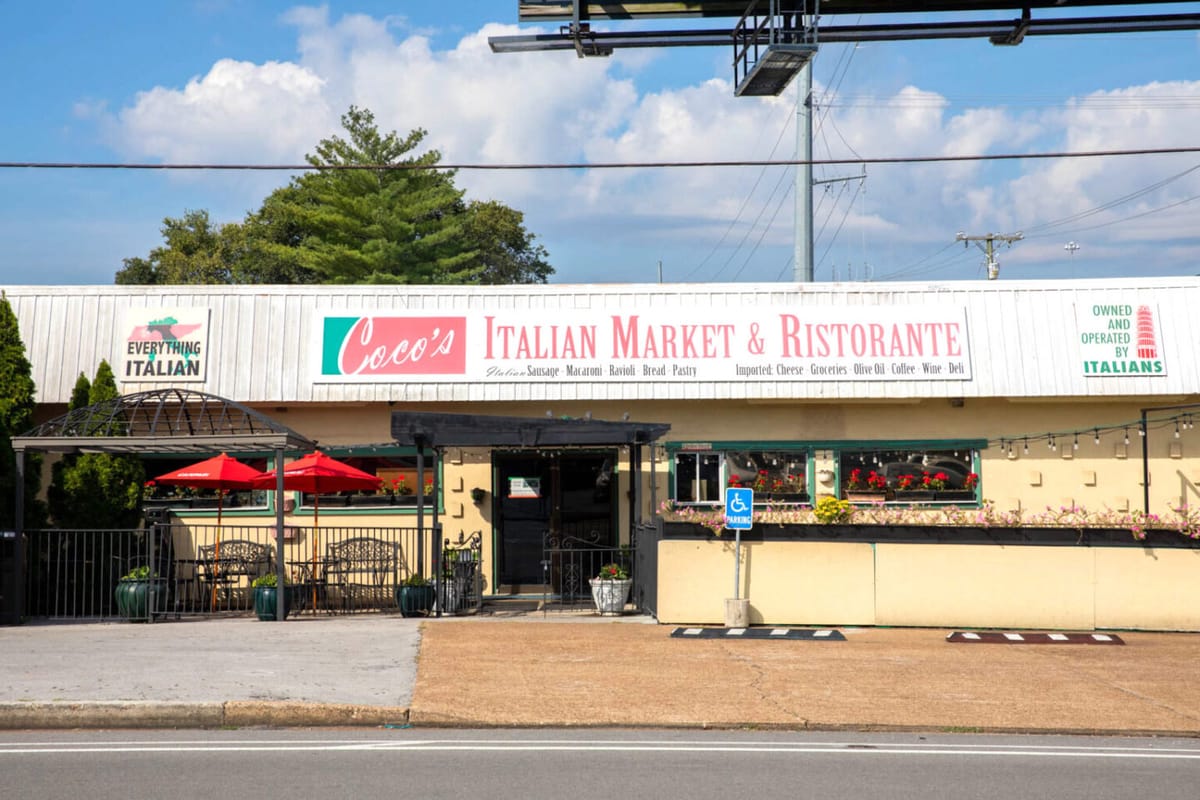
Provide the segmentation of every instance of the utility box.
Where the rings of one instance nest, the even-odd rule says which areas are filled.
[[[15,625],[21,623],[24,612],[24,550],[21,537],[14,531],[0,531],[0,625]]]

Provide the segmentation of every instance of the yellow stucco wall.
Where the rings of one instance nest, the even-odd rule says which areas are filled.
[[[1159,630],[1200,630],[1200,550],[1146,549],[1096,549],[1097,594],[1095,615],[1097,627],[1110,628],[1137,628],[1152,627]],[[1146,621],[1154,621],[1149,627]]]
[[[834,625],[876,625],[926,627],[980,627],[1082,630],[1112,628],[1155,630],[1200,630],[1200,551],[1128,547],[1116,548],[784,542],[756,542],[743,545],[741,596],[750,600],[751,624]],[[717,540],[663,540],[659,547],[658,622],[666,624],[724,624],[724,598],[733,596],[732,539]]]
[[[1095,619],[1093,608],[1094,554],[1089,548],[982,545],[943,545],[879,544],[876,548],[876,605],[879,624],[912,626],[1029,627],[1064,629],[1092,629]]]
[[[768,624],[808,620],[812,623],[874,625],[872,545],[864,544],[755,542],[741,545],[740,596],[750,600],[750,624]],[[718,541],[679,540],[659,543],[659,568],[658,621],[677,624],[721,624],[724,620],[724,598],[734,597],[734,539],[730,535]]]

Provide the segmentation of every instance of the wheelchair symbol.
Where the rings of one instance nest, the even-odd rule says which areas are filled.
[[[743,500],[741,494],[736,494],[730,499],[729,506],[729,510],[734,513],[740,513],[750,510]]]

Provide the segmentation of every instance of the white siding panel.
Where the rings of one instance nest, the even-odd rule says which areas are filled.
[[[80,372],[91,378],[102,358],[120,370],[127,312],[135,308],[199,307],[211,310],[207,381],[192,388],[247,402],[423,402],[535,400],[647,400],[747,398],[816,400],[951,397],[1143,397],[1193,395],[1200,387],[1192,318],[1200,304],[1200,280],[1190,277],[1127,280],[986,282],[976,281],[941,284],[784,284],[571,286],[463,287],[253,286],[221,287],[18,286],[6,288],[34,371],[40,403],[65,403]],[[650,383],[432,384],[314,384],[311,378],[321,354],[314,349],[318,312],[367,309],[436,311],[543,310],[721,309],[731,305],[767,306],[786,304],[800,309],[902,305],[952,305],[966,308],[972,377],[961,381],[831,381]],[[1153,305],[1157,310],[1167,376],[1085,377],[1074,307],[1101,296],[1121,303]],[[125,392],[160,387],[161,383],[120,383]]]

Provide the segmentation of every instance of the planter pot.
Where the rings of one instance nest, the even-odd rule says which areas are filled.
[[[845,499],[851,502],[870,503],[884,502],[895,498],[891,491],[854,490],[847,490]]]
[[[119,615],[131,621],[138,622],[148,621],[152,614],[164,614],[167,609],[167,592],[165,579],[157,578],[146,580],[120,580],[115,591],[116,604]]]
[[[276,621],[279,598],[282,597],[284,602],[284,618],[288,615],[293,602],[294,587],[289,587],[281,594],[276,587],[264,586],[254,587],[253,599],[255,613],[260,621]]]
[[[632,579],[616,580],[603,580],[594,578],[589,580],[593,599],[597,612],[601,615],[621,615],[630,594],[632,583]]]
[[[444,578],[441,586],[440,595],[438,598],[438,606],[442,614],[457,614],[463,605],[463,594],[461,588],[453,578]]]
[[[402,585],[396,588],[396,601],[403,617],[427,616],[433,608],[435,597],[435,588],[432,584],[416,586]]]
[[[768,499],[772,502],[794,504],[802,504],[808,502],[808,497],[805,493],[797,492],[773,492],[768,495]]]

